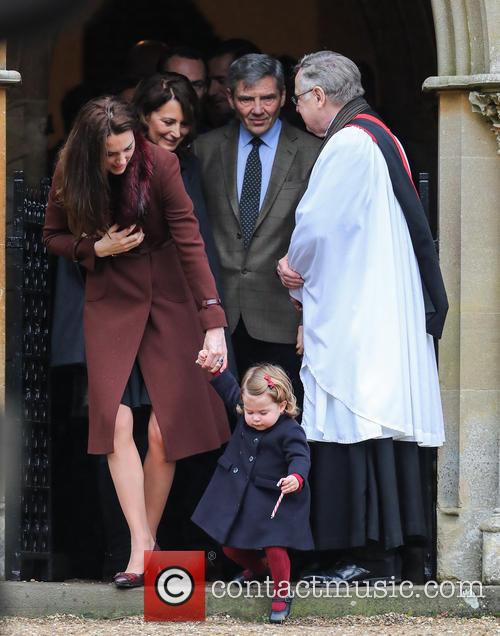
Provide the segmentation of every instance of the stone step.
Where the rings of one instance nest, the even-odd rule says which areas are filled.
[[[371,616],[392,613],[420,616],[433,616],[445,614],[451,616],[475,616],[500,615],[500,586],[474,586],[472,593],[468,586],[460,587],[460,582],[446,582],[440,591],[437,587],[414,586],[410,589],[409,585],[403,587],[390,585],[386,588],[364,587],[334,590],[319,589],[309,590],[310,596],[304,599],[306,588],[294,589],[293,614],[294,618],[310,616],[334,617],[349,615]],[[144,600],[144,588],[117,590],[114,585],[97,582],[66,582],[62,583],[1,581],[0,586],[0,615],[8,616],[41,617],[56,614],[70,614],[88,618],[110,619],[143,614]],[[256,598],[257,588],[250,588],[251,598],[234,598],[222,594],[222,588],[208,584],[206,588],[206,615],[222,614],[246,620],[258,620],[267,618],[270,602],[262,590],[260,598]],[[238,596],[239,588],[233,585],[228,590],[232,596]],[[247,594],[245,587],[242,595]]]

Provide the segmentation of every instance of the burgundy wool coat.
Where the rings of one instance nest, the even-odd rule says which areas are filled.
[[[113,452],[114,425],[118,408],[134,362],[137,357],[163,438],[167,459],[171,461],[220,447],[231,436],[224,405],[208,381],[206,375],[194,362],[203,342],[203,330],[226,326],[225,314],[219,305],[202,306],[204,300],[218,297],[191,202],[184,189],[177,156],[144,140],[135,150],[146,154],[151,168],[146,180],[132,185],[143,190],[138,196],[146,197],[146,215],[138,222],[146,235],[141,245],[133,251],[113,257],[98,258],[93,250],[96,238],[86,237],[77,242],[68,227],[67,215],[56,194],[61,182],[61,170],[56,170],[47,208],[44,230],[44,241],[49,251],[77,261],[86,268],[84,327],[89,389],[89,434],[88,453],[105,454]]]

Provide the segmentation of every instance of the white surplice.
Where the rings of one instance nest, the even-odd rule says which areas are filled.
[[[324,147],[312,171],[308,187],[296,211],[296,223],[288,254],[290,267],[301,274],[305,282],[302,289],[290,293],[303,304],[304,339],[304,355],[301,374],[305,392],[302,424],[310,441],[353,443],[373,438],[390,437],[400,440],[417,442],[423,446],[440,446],[445,439],[438,377],[432,336],[426,334],[424,304],[419,270],[404,215],[393,191],[386,162],[379,148],[367,133],[357,127],[347,127],[334,135]]]

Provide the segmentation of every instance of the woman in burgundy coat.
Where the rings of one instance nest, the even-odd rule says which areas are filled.
[[[122,588],[143,585],[143,552],[154,548],[156,532],[173,480],[176,460],[220,447],[230,436],[224,407],[201,371],[194,363],[205,333],[203,346],[210,352],[203,368],[216,370],[226,368],[225,320],[191,203],[184,189],[176,156],[136,134],[136,120],[128,105],[115,97],[104,97],[91,101],[81,110],[56,167],[46,215],[44,239],[49,251],[76,261],[86,269],[84,327],[89,387],[89,453],[106,454],[117,494],[131,533],[131,556],[125,572],[116,574],[115,583]],[[132,406],[152,404],[148,430],[148,451],[143,467],[132,435],[133,425]]]

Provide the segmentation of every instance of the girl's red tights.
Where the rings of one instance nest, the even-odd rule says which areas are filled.
[[[268,547],[264,548],[266,557],[260,557],[257,550],[241,549],[223,546],[223,552],[230,559],[244,568],[244,576],[249,580],[255,575],[260,575],[269,567],[274,586],[272,609],[278,611],[285,609],[285,603],[281,599],[288,595],[290,576],[290,560],[286,548],[280,547]]]

